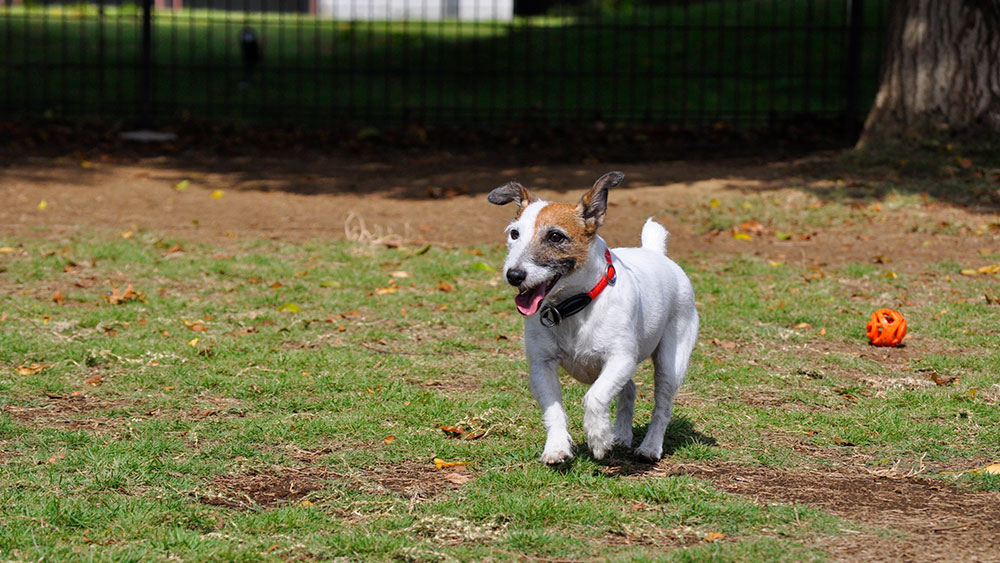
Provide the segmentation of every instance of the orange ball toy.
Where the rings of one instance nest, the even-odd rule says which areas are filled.
[[[906,321],[901,313],[887,308],[880,308],[871,315],[871,320],[867,322],[866,327],[867,335],[871,343],[876,346],[888,346],[893,347],[898,346],[906,334]]]

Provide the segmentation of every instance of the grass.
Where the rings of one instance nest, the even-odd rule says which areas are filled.
[[[121,560],[444,559],[589,558],[690,561],[823,560],[829,555],[819,546],[854,526],[849,517],[791,502],[755,502],[698,473],[666,473],[661,467],[735,467],[747,471],[831,471],[846,463],[877,475],[911,471],[967,491],[1000,490],[996,476],[968,472],[1000,458],[999,354],[992,342],[997,307],[982,300],[996,278],[958,274],[963,265],[946,262],[887,277],[887,266],[853,262],[824,268],[747,256],[694,255],[684,264],[696,288],[702,315],[702,334],[666,441],[667,459],[658,470],[617,450],[607,462],[595,462],[581,444],[573,464],[556,471],[538,463],[544,432],[526,384],[518,317],[492,269],[503,260],[497,247],[422,248],[321,241],[300,244],[251,238],[217,246],[145,232],[116,233],[93,231],[56,239],[45,233],[0,242],[0,558]],[[781,231],[796,233],[881,219],[872,209],[804,194],[800,198],[748,197],[696,205],[689,215],[708,232],[756,218]],[[866,345],[862,323],[874,305],[903,303],[911,329],[905,356],[881,355]],[[651,369],[645,364],[638,374],[637,434],[641,435],[650,416]],[[578,438],[584,386],[567,381],[564,396]],[[919,195],[890,192],[882,207],[903,212],[923,201]],[[476,440],[450,437],[441,424],[486,433]],[[468,469],[435,469],[434,458],[471,463]],[[928,383],[931,373],[956,378],[953,386]]]
[[[743,126],[802,120],[803,116],[836,120],[845,110],[846,37],[844,11],[837,3],[798,5],[790,0],[749,4],[725,0],[680,6],[625,6],[618,11],[597,13],[581,9],[505,22],[341,22],[291,14],[231,13],[210,10],[160,11],[155,14],[152,55],[154,67],[153,111],[164,119],[258,120],[305,124],[374,124],[415,119],[432,124],[513,122],[657,124]],[[0,68],[0,102],[11,116],[131,118],[139,112],[141,23],[135,6],[105,7],[103,19],[92,5],[0,8],[0,41],[6,56]],[[866,8],[858,101],[862,115],[874,97],[881,50],[882,3],[870,2]],[[252,88],[240,88],[244,75],[236,37],[245,24],[254,28],[264,43],[264,60]]]

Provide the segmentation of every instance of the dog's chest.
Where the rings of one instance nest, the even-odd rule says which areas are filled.
[[[577,380],[586,384],[592,384],[600,374],[606,360],[607,341],[601,341],[598,336],[587,331],[568,331],[556,335],[556,344],[558,348],[560,363],[564,370]]]

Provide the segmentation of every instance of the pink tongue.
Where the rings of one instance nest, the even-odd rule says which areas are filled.
[[[515,298],[515,302],[518,310],[522,315],[530,316],[536,313],[548,290],[547,284],[542,283],[530,292],[520,293]]]

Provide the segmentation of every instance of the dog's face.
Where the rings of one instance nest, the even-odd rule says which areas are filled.
[[[601,177],[576,205],[552,203],[541,200],[518,183],[512,182],[494,189],[487,198],[491,203],[502,205],[515,201],[518,206],[517,216],[506,228],[508,252],[504,267],[506,281],[520,290],[514,301],[520,313],[530,316],[536,313],[544,299],[562,278],[572,273],[587,259],[589,249],[606,214],[608,189],[618,185],[624,177],[620,172],[611,172]]]

